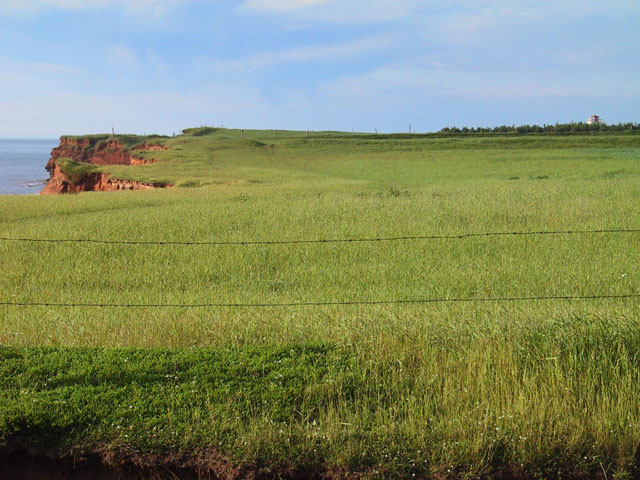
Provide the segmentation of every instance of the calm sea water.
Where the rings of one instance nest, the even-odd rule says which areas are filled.
[[[18,194],[23,195],[39,193],[49,176],[45,166],[50,156],[51,150],[59,144],[58,140],[52,139],[0,139],[0,194]]]

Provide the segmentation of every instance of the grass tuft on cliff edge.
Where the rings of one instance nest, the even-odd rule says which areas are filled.
[[[56,163],[62,173],[66,175],[69,180],[74,183],[82,180],[82,178],[88,174],[97,172],[100,170],[94,165],[74,161],[68,158],[63,158],[56,159]]]
[[[78,141],[81,140],[86,140],[89,144],[85,147],[90,150],[102,148],[111,140],[120,143],[125,151],[131,150],[143,144],[161,144],[171,137],[156,134],[150,135],[118,134],[114,136],[111,134],[94,134],[90,135],[67,135],[61,136],[61,140],[70,139]]]

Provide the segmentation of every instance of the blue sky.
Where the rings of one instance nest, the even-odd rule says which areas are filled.
[[[541,0],[534,2],[509,1],[323,0],[0,0],[0,137],[43,137],[109,131],[140,133],[169,133],[200,124],[245,128],[326,129],[368,131],[406,131],[411,123],[415,131],[434,131],[446,126],[492,126],[502,124],[549,123],[585,120],[591,114],[598,114],[609,123],[640,120],[640,3],[636,0],[581,1]]]

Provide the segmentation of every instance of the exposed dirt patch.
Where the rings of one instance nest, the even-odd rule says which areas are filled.
[[[55,165],[56,160],[63,158],[69,158],[74,161],[82,163],[97,165],[137,165],[150,163],[154,163],[156,159],[147,159],[137,158],[132,155],[132,152],[139,151],[163,151],[169,148],[163,145],[150,144],[144,143],[136,147],[131,151],[125,149],[122,144],[115,140],[111,140],[99,146],[97,145],[92,148],[88,139],[73,139],[61,137],[60,145],[52,150],[50,159],[47,164],[46,169],[51,172]]]
[[[133,150],[152,151],[165,151],[169,149],[170,148],[165,145],[159,144],[149,144],[145,142],[145,143],[142,144],[133,148]]]
[[[147,158],[145,159],[141,158],[131,157],[130,161],[130,165],[146,165],[154,163],[158,162],[156,161],[158,160],[151,158]]]
[[[215,480],[337,480],[358,480],[362,476],[336,470],[321,472],[299,470],[283,468],[271,469],[256,467],[240,468],[212,453],[189,457],[178,457],[158,455],[152,456],[144,456],[131,452],[112,452],[79,456],[66,455],[61,457],[51,457],[39,454],[35,455],[24,452],[0,454],[0,479],[43,480],[147,480],[173,480],[177,479],[194,480],[204,479]]]
[[[46,167],[49,172],[54,168],[56,160],[63,158],[69,158],[77,162],[99,165],[126,165],[130,164],[131,153],[124,150],[123,146],[119,142],[113,141],[106,142],[103,146],[91,148],[89,140],[83,139],[72,139],[61,137],[60,145],[52,150],[50,159]]]
[[[81,179],[73,181],[64,174],[56,163],[51,173],[51,177],[40,194],[45,195],[69,193],[79,193],[87,191],[108,191],[131,190],[146,190],[158,188],[170,188],[174,186],[173,184],[158,182],[151,183],[113,178],[107,173],[90,173],[83,175]]]
[[[16,451],[0,450],[0,479],[41,480],[192,480],[362,480],[369,478],[385,478],[384,472],[378,472],[373,469],[361,472],[350,472],[343,468],[300,469],[285,465],[271,466],[252,465],[239,466],[212,449],[189,455],[163,454],[143,454],[131,449],[123,448],[70,453],[57,451],[46,452],[23,449]],[[413,480],[447,480],[474,478],[481,480],[532,480],[546,477],[545,473],[524,470],[520,464],[507,464],[494,465],[473,474],[463,469],[453,471],[443,468],[432,476],[416,475],[406,475]],[[569,468],[554,471],[554,478],[577,480],[607,480],[607,476],[602,470],[580,471]],[[634,472],[628,479],[640,480],[640,472]]]

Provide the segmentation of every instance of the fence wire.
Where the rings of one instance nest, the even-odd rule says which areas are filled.
[[[494,302],[614,299],[629,299],[640,298],[640,294],[631,294],[555,295],[506,297],[434,298],[377,300],[295,302],[259,303],[208,303],[192,304],[170,303],[84,303],[80,302],[68,303],[1,301],[0,306],[42,307],[90,308],[262,308],[367,305],[420,304],[445,303]],[[614,229],[534,231],[527,231],[468,233],[453,235],[424,235],[385,237],[324,239],[222,241],[160,241],[81,239],[49,239],[0,237],[0,241],[11,242],[113,244],[134,245],[212,245],[264,245],[374,242],[424,240],[450,240],[483,237],[515,236],[569,235],[624,233],[640,233],[640,229],[618,228]]]
[[[541,301],[558,300],[582,300],[605,299],[627,299],[640,298],[640,294],[627,294],[581,295],[555,295],[533,296],[499,297],[444,298],[401,299],[397,300],[372,300],[338,301],[298,302],[284,303],[211,303],[191,304],[169,303],[150,303],[146,304],[134,303],[62,303],[40,302],[12,302],[8,301],[0,302],[0,306],[45,307],[92,308],[218,308],[240,308],[293,307],[368,305],[419,304],[446,303],[493,302]]]
[[[86,238],[70,239],[53,239],[0,237],[0,241],[11,242],[56,243],[120,244],[125,245],[178,245],[195,246],[272,245],[295,244],[319,244],[342,243],[377,242],[432,240],[451,240],[484,237],[515,236],[571,235],[605,234],[618,233],[640,233],[640,229],[618,229],[572,230],[538,231],[485,232],[444,235],[419,235],[384,237],[346,238],[322,239],[263,240],[217,241],[172,241],[118,240],[90,239]]]

